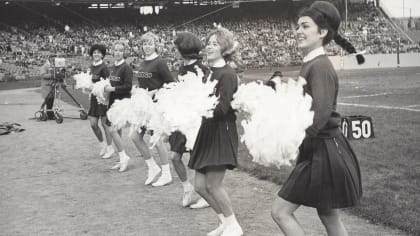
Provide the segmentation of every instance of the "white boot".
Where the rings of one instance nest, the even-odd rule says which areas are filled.
[[[151,158],[147,160],[145,160],[145,161],[148,167],[148,176],[145,182],[145,185],[150,185],[157,177],[160,174],[161,170],[154,160],[155,159]]]
[[[105,152],[102,157],[103,159],[107,159],[111,157],[112,157],[115,152],[115,151],[112,145],[108,145],[107,147],[106,145],[106,149]]]
[[[207,201],[204,198],[200,198],[197,202],[189,206],[192,209],[199,209],[206,208],[210,206]]]
[[[162,174],[158,180],[154,183],[153,182],[152,186],[157,187],[164,186],[171,183],[172,181],[172,177],[170,172],[170,168],[169,164],[165,164],[167,165],[162,165]]]
[[[99,155],[102,156],[104,155],[107,149],[107,147],[106,142],[102,142],[100,143],[101,149]]]
[[[127,167],[128,167],[128,163],[130,159],[130,157],[123,151],[119,153],[120,157],[120,166],[119,171],[122,172],[126,171]]]
[[[221,236],[241,236],[243,235],[243,231],[236,218],[234,214],[232,214],[232,215],[226,218],[226,226]]]
[[[220,224],[216,229],[208,233],[207,232],[207,236],[218,236],[222,235],[223,232],[226,226],[225,222],[225,218],[224,218],[223,214],[218,214],[218,216],[220,220],[221,223]]]

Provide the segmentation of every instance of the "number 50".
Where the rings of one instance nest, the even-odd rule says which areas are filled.
[[[371,137],[372,133],[372,129],[371,122],[368,120],[352,120],[351,122],[351,126],[352,136],[354,139],[367,138]]]

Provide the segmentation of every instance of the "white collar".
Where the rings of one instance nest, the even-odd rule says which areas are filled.
[[[124,63],[125,60],[123,59],[119,61],[114,63],[115,66],[118,66]]]
[[[223,59],[219,59],[221,60],[217,60],[212,66],[211,64],[211,67],[220,68],[224,67],[226,65],[226,61]]]
[[[158,55],[156,52],[148,56],[145,56],[145,60],[148,61],[152,60],[158,57]]]
[[[196,59],[191,59],[193,60],[185,61],[184,60],[184,64],[185,66],[193,64],[198,60]]]
[[[103,63],[103,60],[101,60],[97,62],[93,61],[92,65],[93,63],[93,66],[97,66]]]
[[[303,63],[305,63],[312,60],[316,57],[321,55],[325,55],[326,54],[324,49],[321,45],[321,47],[315,49],[308,53],[303,59]]]

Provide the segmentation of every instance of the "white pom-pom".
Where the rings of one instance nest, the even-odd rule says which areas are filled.
[[[155,94],[157,100],[156,107],[156,112],[147,127],[155,131],[150,142],[155,143],[160,139],[162,135],[168,135],[177,130],[184,134],[187,140],[186,147],[192,149],[203,117],[211,118],[213,114],[213,111],[217,103],[217,98],[214,96],[209,96],[213,92],[216,81],[204,83],[202,81],[204,74],[201,69],[197,67],[197,74],[191,72],[179,77],[179,82],[168,83]]]
[[[107,112],[107,117],[111,123],[113,127],[117,129],[118,130],[123,128],[129,125],[128,121],[128,117],[131,115],[131,111],[133,106],[131,99],[127,98],[124,99],[118,100],[117,100],[113,103],[111,107]]]
[[[131,96],[132,108],[130,116],[128,117],[128,121],[130,124],[138,129],[144,126],[147,126],[154,112],[155,108],[155,104],[152,99],[150,92],[144,89],[140,88],[133,88],[131,92]]]
[[[116,129],[121,129],[125,127],[132,126],[131,130],[140,131],[140,128],[147,125],[155,109],[154,106],[155,106],[149,93],[149,92],[144,89],[140,88],[133,88],[131,92],[131,98],[128,98],[120,100],[116,100],[107,113],[108,118],[112,124]]]
[[[106,105],[108,105],[109,101],[109,92],[105,92],[105,88],[106,86],[110,86],[110,80],[108,79],[104,79],[106,80],[101,80],[93,84],[92,90],[92,94],[96,96],[98,103]]]
[[[238,91],[234,96],[232,107],[245,113],[247,118],[241,122],[244,129],[244,133],[240,140],[246,144],[250,153],[253,157],[253,161],[265,166],[274,165],[278,167],[285,165],[291,165],[290,161],[296,159],[298,153],[298,149],[305,136],[305,130],[313,123],[313,111],[311,111],[312,98],[308,95],[304,95],[303,90],[303,85],[307,82],[301,78],[298,80],[289,79],[287,83],[276,83],[276,90],[257,82],[248,83],[239,87]]]
[[[87,73],[81,72],[83,73],[76,74],[72,77],[76,80],[75,89],[86,89],[91,90],[93,86],[92,77],[93,76],[89,73]]]

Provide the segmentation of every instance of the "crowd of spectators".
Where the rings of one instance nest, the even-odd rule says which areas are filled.
[[[187,30],[198,35],[203,39],[210,29],[219,24],[233,31],[240,46],[235,60],[246,68],[261,68],[297,65],[301,62],[301,54],[297,48],[294,31],[295,18],[297,13],[293,6],[278,8],[262,5],[259,10],[253,5],[249,7],[245,6],[238,9],[231,8],[200,18],[211,10],[203,7],[191,9],[192,14],[185,14],[185,8],[181,10],[175,8],[157,15],[139,17],[134,20],[127,17],[123,20],[107,15],[101,17],[97,16],[95,20],[86,17],[74,20],[70,23],[55,18],[53,25],[35,21],[0,24],[0,50],[3,63],[0,67],[0,73],[5,71],[5,65],[9,66],[9,70],[14,69],[16,73],[23,73],[43,64],[48,55],[55,54],[71,58],[72,66],[77,67],[88,67],[88,59],[87,55],[90,45],[100,42],[106,45],[112,55],[112,43],[116,40],[126,41],[131,47],[130,56],[134,66],[141,60],[138,39],[146,31],[153,31],[159,35],[164,49],[162,54],[167,60],[170,68],[175,69],[177,65],[175,48],[172,43],[177,31]],[[349,6],[349,14],[347,24],[342,24],[341,31],[355,46],[359,50],[366,50],[367,54],[388,53],[395,53],[399,40],[400,44],[400,52],[420,52],[419,44],[412,44],[401,36],[391,25],[386,17],[373,4],[355,3]],[[327,48],[328,55],[339,55],[342,51],[332,43]]]

